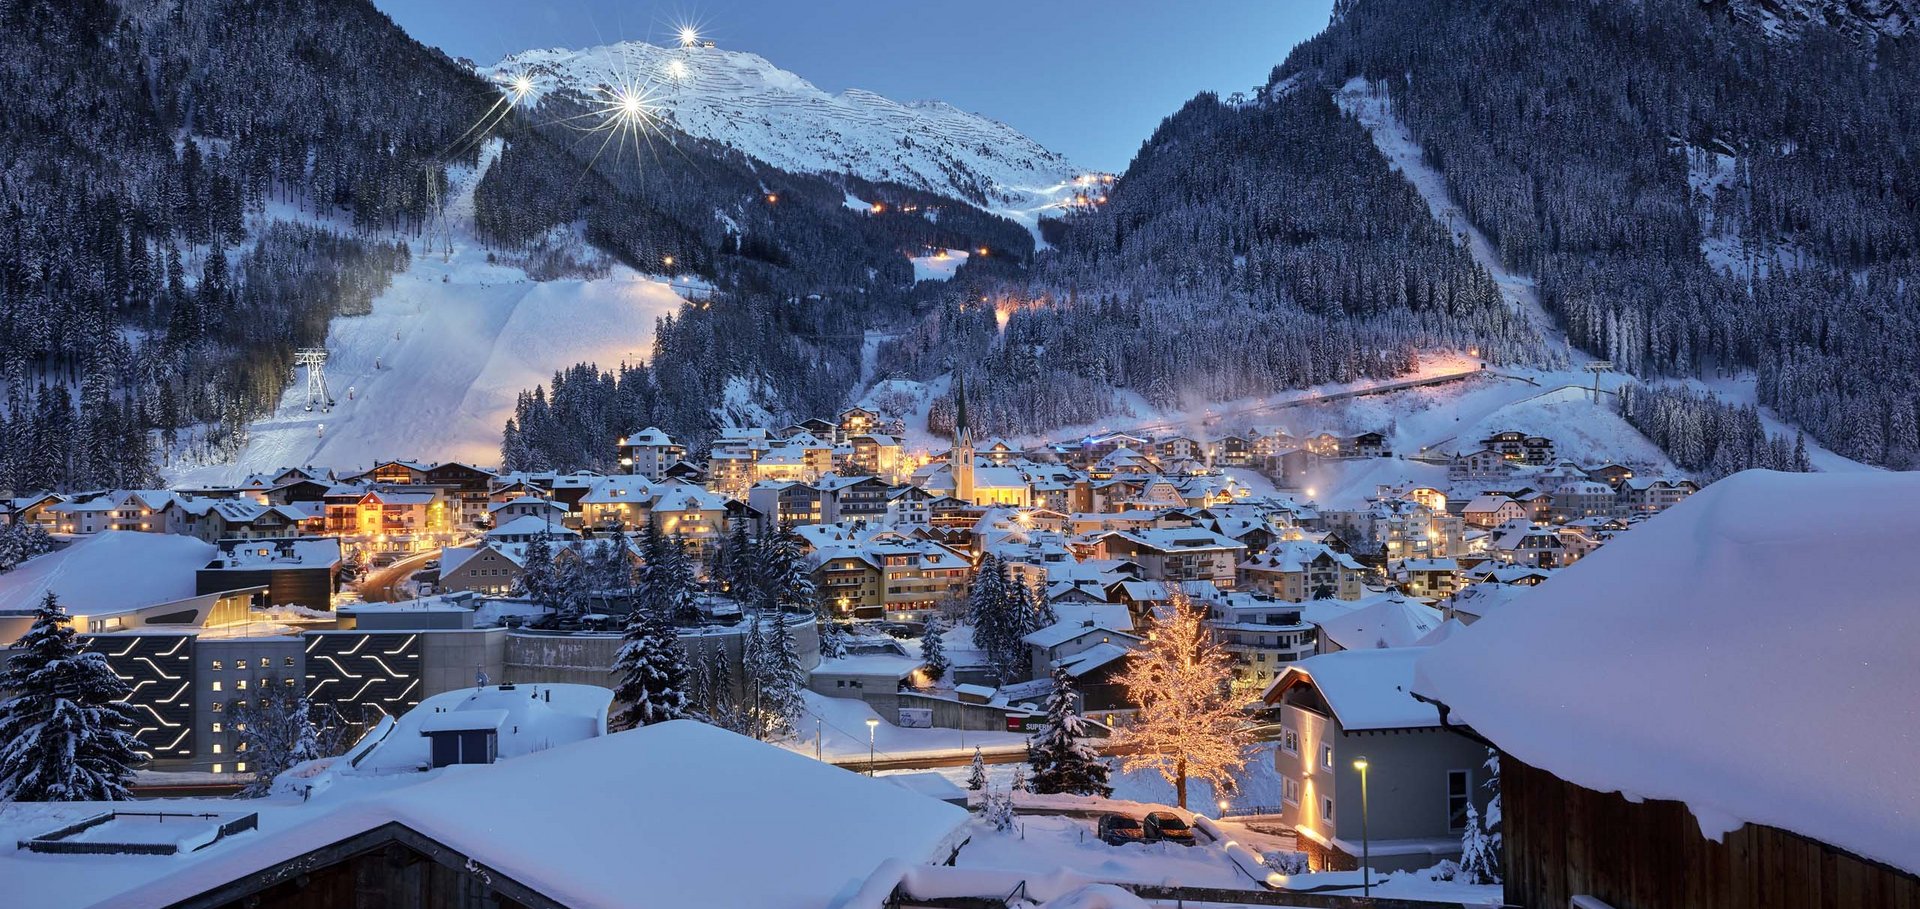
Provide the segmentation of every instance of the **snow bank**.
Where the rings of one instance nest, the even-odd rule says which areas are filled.
[[[1686,802],[1710,837],[1748,822],[1785,829],[1910,872],[1920,872],[1920,792],[1913,775],[1920,738],[1920,618],[1907,580],[1895,567],[1907,563],[1920,528],[1920,474],[1795,474],[1749,471],[1718,482],[1572,566],[1530,594],[1528,608],[1495,610],[1464,633],[1435,646],[1416,664],[1416,690],[1450,705],[1455,719],[1471,725],[1520,760],[1587,788],[1639,798]]]
[[[659,906],[726,906],[741,909],[825,909],[860,889],[871,870],[890,858],[909,865],[944,858],[968,815],[959,808],[692,721],[677,721],[591,739],[494,765],[450,767],[437,778],[294,822],[286,819],[255,837],[207,850],[179,871],[107,900],[102,906],[163,906],[389,822],[398,822],[566,906],[627,906],[639,892]]]

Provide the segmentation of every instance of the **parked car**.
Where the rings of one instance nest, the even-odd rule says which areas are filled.
[[[1145,832],[1139,820],[1128,816],[1116,814],[1108,814],[1100,817],[1098,824],[1098,836],[1105,843],[1116,846],[1145,841]]]
[[[1165,841],[1190,846],[1195,843],[1194,831],[1186,822],[1173,813],[1156,811],[1146,815],[1144,823],[1145,839],[1150,842],[1157,841]]]

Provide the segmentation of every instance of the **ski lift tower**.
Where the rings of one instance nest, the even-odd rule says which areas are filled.
[[[318,405],[323,412],[330,412],[334,402],[328,391],[325,378],[324,367],[328,358],[328,351],[323,348],[302,348],[295,351],[294,363],[296,367],[304,367],[307,373],[308,397],[304,409],[310,413]]]
[[[1600,401],[1601,390],[1600,385],[1600,377],[1602,373],[1613,370],[1614,364],[1609,360],[1598,360],[1587,363],[1585,370],[1592,373],[1594,378],[1593,393],[1593,399],[1596,404]]]

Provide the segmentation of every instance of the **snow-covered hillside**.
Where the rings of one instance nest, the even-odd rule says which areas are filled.
[[[1730,0],[1729,6],[1735,16],[1755,24],[1776,37],[1789,37],[1810,26],[1824,26],[1856,35],[1874,33],[1897,38],[1915,31],[1920,25],[1920,0]]]
[[[555,371],[585,360],[609,368],[648,357],[656,318],[676,311],[683,301],[666,282],[616,265],[606,278],[535,282],[518,267],[488,262],[489,252],[470,236],[473,188],[499,151],[497,141],[485,148],[479,169],[455,174],[457,193],[451,200],[452,254],[417,243],[411,266],[374,300],[372,314],[334,319],[328,338],[327,382],[336,402],[332,412],[308,411],[305,373],[294,376],[275,414],[252,425],[248,445],[233,463],[175,467],[175,480],[219,483],[280,467],[311,464],[342,470],[388,458],[467,461],[489,466],[498,462],[502,430],[520,391],[546,382]]]
[[[1081,169],[1007,125],[939,101],[898,102],[860,88],[833,95],[755,54],[707,47],[661,47],[641,42],[625,42],[581,50],[554,49],[532,50],[507,56],[488,73],[504,83],[523,75],[532,81],[534,98],[565,87],[592,97],[601,86],[645,85],[661,113],[687,134],[726,144],[783,170],[811,173],[841,172],[876,181],[891,181],[969,201],[986,209],[1025,214],[1067,198]]]

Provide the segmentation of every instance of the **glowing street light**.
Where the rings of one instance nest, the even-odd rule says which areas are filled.
[[[1363,854],[1361,868],[1363,879],[1363,897],[1370,897],[1370,843],[1368,825],[1368,777],[1369,761],[1362,755],[1355,758],[1352,764],[1355,770],[1359,772],[1361,780],[1362,810],[1362,828]]]
[[[689,76],[689,70],[685,62],[680,60],[673,60],[668,63],[667,67],[667,71],[670,78],[676,81],[683,81]]]
[[[865,722],[869,730],[870,739],[869,772],[870,777],[875,776],[875,743],[879,720],[874,717],[868,717]]]
[[[678,32],[678,39],[682,48],[693,48],[699,46],[700,36],[697,29],[691,25],[683,25]]]

